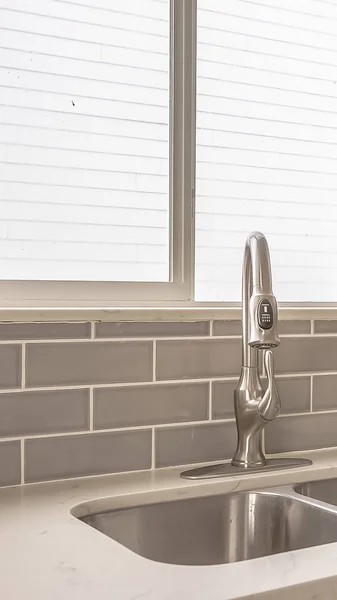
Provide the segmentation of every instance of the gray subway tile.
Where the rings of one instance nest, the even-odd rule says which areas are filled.
[[[286,337],[282,339],[279,347],[274,351],[276,372],[283,373],[293,373],[325,371],[337,371],[337,337],[320,337],[316,337],[298,338]]]
[[[33,482],[119,472],[149,469],[151,465],[151,430],[130,431],[63,436],[48,438],[38,438],[25,440],[25,481],[29,483]]]
[[[335,413],[313,413],[305,415],[280,417],[268,424],[265,430],[266,440],[266,449],[268,453],[276,453],[292,451],[298,451],[323,448],[332,447],[337,445],[337,438],[336,434],[337,428],[337,412]]]
[[[281,403],[281,413],[284,414],[306,412],[310,412],[310,396],[311,384],[310,377],[295,377],[291,378],[277,378],[276,383],[279,392]]]
[[[337,333],[337,320],[315,320],[314,323],[314,333]]]
[[[278,325],[278,330],[279,334],[307,334],[311,334],[311,322],[308,320],[279,320]]]
[[[233,381],[216,381],[212,383],[212,419],[219,419],[234,418],[234,389],[237,384],[237,380]]]
[[[94,394],[94,429],[100,429],[127,426],[135,426],[203,420],[208,418],[208,383],[198,384],[176,384],[107,388],[95,389]]]
[[[169,341],[157,341],[157,376],[158,380],[182,379],[187,378],[206,378],[210,377],[237,376],[240,370],[241,358],[241,346],[240,339],[217,339],[216,338],[195,341],[189,340]]]
[[[313,376],[313,410],[318,411],[336,409],[337,411],[337,375],[324,375],[320,376]]]
[[[242,333],[242,321],[238,320],[231,321],[219,320],[215,320],[213,323],[213,336],[239,335],[243,334]]]
[[[27,344],[26,351],[26,383],[28,387],[67,385],[96,384],[143,381],[152,380],[152,342],[102,342],[42,344]]]
[[[21,380],[22,352],[21,345],[17,344],[11,344],[7,345],[0,345],[0,389],[7,389],[16,388],[21,386]]]
[[[0,394],[0,436],[13,436],[54,433],[61,433],[67,431],[77,431],[89,429],[89,390],[62,390],[62,391],[16,392]]]
[[[90,338],[91,332],[91,327],[90,323],[75,322],[69,323],[59,322],[53,323],[44,322],[40,323],[4,323],[0,324],[0,340],[27,340],[50,339]]]
[[[226,423],[220,423],[204,424],[193,426],[183,426],[174,428],[160,429],[156,429],[155,436],[155,445],[156,467],[163,467],[196,463],[228,459],[233,456],[236,446],[236,429],[234,421]]]
[[[21,448],[19,439],[14,441],[10,441],[0,442],[0,486],[7,486],[20,484],[21,480]]]
[[[210,325],[209,321],[201,321],[199,322],[98,322],[96,325],[96,337],[100,338],[123,337],[121,338],[134,337],[161,337],[200,336],[209,335]]]

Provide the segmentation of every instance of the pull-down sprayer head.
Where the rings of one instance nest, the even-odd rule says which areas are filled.
[[[256,349],[270,349],[278,346],[280,342],[277,330],[277,322],[278,318],[277,303],[272,291],[272,281],[269,249],[265,236],[259,232],[253,232],[248,236],[245,249],[243,268],[242,290],[243,302],[243,366],[257,366]]]
[[[248,343],[252,348],[263,349],[269,349],[277,347],[280,342],[277,330],[277,305],[276,298],[271,294],[258,294],[253,291],[253,293],[249,301],[249,336]]]

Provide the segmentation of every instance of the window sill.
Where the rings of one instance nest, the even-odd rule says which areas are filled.
[[[61,321],[168,321],[226,320],[236,320],[241,318],[241,307],[237,305],[232,305],[205,303],[195,303],[175,305],[139,305],[135,306],[130,304],[120,305],[109,304],[62,306],[53,305],[0,307],[0,322],[24,322]],[[308,303],[307,305],[281,305],[279,309],[279,316],[281,320],[301,320],[316,319],[337,320],[337,305],[317,305]]]

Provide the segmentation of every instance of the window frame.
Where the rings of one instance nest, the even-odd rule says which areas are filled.
[[[0,308],[19,306],[23,307],[66,306],[95,304],[95,306],[119,303],[190,302],[194,300],[194,294],[195,186],[196,120],[196,0],[170,0],[170,121],[169,230],[169,282],[110,282],[35,280],[0,280]]]

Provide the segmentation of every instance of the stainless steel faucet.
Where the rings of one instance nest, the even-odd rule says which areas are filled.
[[[247,238],[244,255],[242,279],[242,307],[243,311],[242,322],[242,364],[240,378],[234,392],[235,413],[238,436],[237,448],[231,463],[224,463],[208,465],[182,472],[181,477],[189,479],[204,479],[239,475],[267,470],[275,470],[310,465],[311,460],[299,458],[265,458],[262,448],[262,434],[264,427],[280,413],[280,401],[275,382],[273,355],[272,349],[278,346],[280,342],[277,331],[278,312],[277,303],[272,291],[272,282],[269,249],[265,236],[259,232],[253,232]],[[265,367],[267,379],[267,388],[265,392],[260,379],[258,350],[265,350]]]
[[[234,392],[234,399],[238,438],[237,448],[231,464],[236,467],[253,467],[266,464],[266,460],[262,450],[262,432],[267,423],[275,418],[280,413],[280,401],[275,382],[273,354],[270,349],[277,347],[280,342],[277,330],[277,303],[272,291],[272,282],[269,249],[265,236],[259,232],[253,232],[247,238],[244,255],[242,278],[242,323],[243,327],[242,336],[242,365],[240,378]],[[265,392],[262,385],[259,372],[258,350],[265,350],[265,366],[268,386]]]

